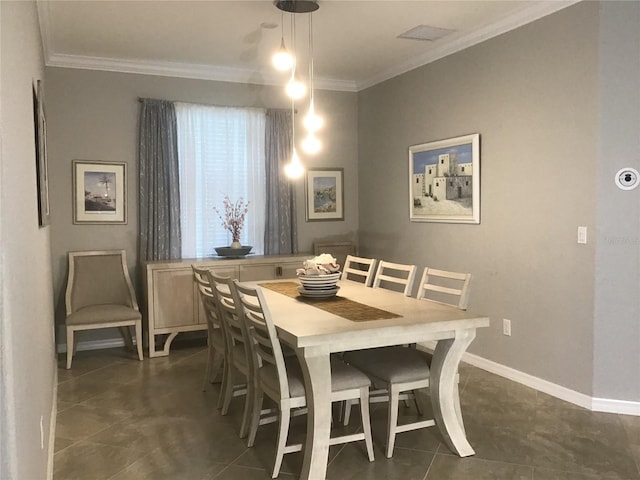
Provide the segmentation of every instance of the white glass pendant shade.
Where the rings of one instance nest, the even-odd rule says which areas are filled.
[[[294,64],[294,58],[292,54],[285,48],[284,37],[281,40],[281,45],[277,52],[272,56],[272,62],[274,66],[277,70],[284,71],[290,71]]]
[[[291,160],[285,167],[285,173],[287,177],[293,179],[301,177],[304,172],[304,168],[299,158],[294,147]]]
[[[286,85],[286,92],[289,97],[293,99],[298,99],[302,98],[306,95],[307,89],[306,85],[302,82],[294,75]]]
[[[321,141],[317,138],[313,132],[309,132],[308,134],[302,142],[302,146],[305,153],[312,154],[316,154],[320,151],[322,146]]]
[[[322,128],[324,121],[322,117],[315,112],[313,99],[310,104],[308,112],[304,118],[303,123],[305,127],[308,132],[315,132]]]

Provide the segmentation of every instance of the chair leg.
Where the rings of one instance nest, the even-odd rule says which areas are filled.
[[[419,390],[414,390],[412,391],[417,412],[419,416],[423,416],[424,412],[422,405],[419,399],[419,395],[418,394]]]
[[[224,391],[224,396],[221,413],[223,415],[227,415],[228,411],[231,400],[233,396],[234,385],[235,369],[233,366],[229,366],[226,379]]]
[[[290,408],[284,408],[280,407],[279,425],[274,466],[272,476],[272,478],[277,478],[280,470],[285,452],[284,452],[287,440],[290,421],[290,416],[291,412]]]
[[[352,405],[358,402],[354,399],[344,400],[344,406],[341,408],[344,408],[343,421],[343,426],[348,426],[349,424]]]
[[[374,456],[373,445],[370,421],[369,400],[369,387],[365,387],[360,390],[360,402],[361,418],[363,430],[368,457],[370,462],[374,462]]]
[[[141,320],[136,322],[135,326],[136,340],[136,345],[139,361],[143,361],[144,357],[143,350],[143,339],[142,326],[142,322]]]
[[[244,410],[240,430],[240,438],[244,438],[247,436],[249,428],[251,415],[253,408],[252,409],[256,388],[253,379],[247,378],[247,390],[245,398]],[[249,377],[248,373],[246,377]]]
[[[73,353],[74,355],[74,332],[72,328],[68,327],[66,328],[67,340],[67,345],[66,366],[66,370],[71,368]]]
[[[208,339],[208,344],[207,361],[204,378],[202,390],[203,392],[207,390],[208,384],[211,383],[212,358],[213,352],[213,348],[210,337]]]
[[[217,404],[217,408],[219,409],[223,408],[224,400],[226,397],[226,393],[229,374],[230,364],[228,360],[225,355],[223,361],[223,368],[222,375],[221,388]]]
[[[263,402],[264,397],[262,391],[259,386],[254,389],[254,399],[252,403],[252,411],[247,444],[248,447],[252,447],[254,444],[257,432],[259,426],[260,418]]]
[[[400,393],[395,385],[388,385],[389,397],[388,413],[387,436],[387,442],[386,457],[391,458],[393,454],[397,425],[398,416],[399,394]]]

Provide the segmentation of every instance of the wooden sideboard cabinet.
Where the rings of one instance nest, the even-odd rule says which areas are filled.
[[[218,275],[231,277],[243,281],[253,281],[295,277],[296,269],[301,267],[304,260],[312,258],[314,254],[301,254],[288,256],[252,256],[245,258],[228,259],[222,258],[192,259],[145,262],[143,270],[143,278],[146,296],[145,307],[145,315],[147,322],[149,357],[168,356],[172,342],[180,332],[207,330],[207,324],[197,288],[193,280],[192,265],[213,270]]]

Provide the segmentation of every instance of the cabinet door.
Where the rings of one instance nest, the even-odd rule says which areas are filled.
[[[194,289],[193,274],[191,268],[183,269],[159,270],[153,272],[154,282],[154,324],[157,329],[169,327],[192,325],[196,323],[196,298],[197,293]]]
[[[256,264],[252,265],[240,265],[240,276],[239,280],[243,282],[263,280],[271,280],[276,278],[276,266],[273,264]]]
[[[302,268],[303,261],[298,261],[294,262],[281,263],[276,266],[276,278],[296,278],[296,271],[298,268]]]
[[[204,307],[201,300],[199,290],[197,284],[193,283],[194,290],[194,294],[197,299],[196,303],[197,309],[197,315],[198,323],[201,324],[206,325],[207,321],[206,322]],[[227,267],[221,267],[209,268],[209,270],[213,271],[216,275],[225,277],[229,277],[233,279],[238,279],[238,271],[237,267],[233,266]]]

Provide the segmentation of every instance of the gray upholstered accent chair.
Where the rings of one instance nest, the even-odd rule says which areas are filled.
[[[119,327],[128,346],[133,348],[131,334],[128,327],[135,327],[136,342],[138,357],[143,361],[142,338],[142,319],[127,268],[125,250],[116,250],[112,251],[96,251],[68,252],[69,271],[65,297],[66,311],[67,357],[66,368],[70,370],[76,346],[75,331],[115,327]]]
[[[222,386],[225,382],[227,364],[225,361],[225,337],[223,329],[223,324],[219,310],[216,295],[214,294],[207,274],[209,270],[192,266],[194,281],[198,289],[205,317],[207,321],[208,331],[207,341],[208,345],[208,357],[203,386],[203,391],[205,391],[210,383],[213,383],[220,373],[222,373]],[[223,397],[221,388],[218,404],[218,408],[222,408],[222,403]]]
[[[367,374],[371,379],[376,391],[372,392],[372,401],[389,400],[388,412],[386,457],[390,458],[393,454],[396,434],[435,425],[434,419],[422,420],[398,426],[398,408],[400,399],[414,398],[420,416],[422,410],[416,394],[417,390],[429,387],[430,369],[432,358],[430,353],[419,349],[400,346],[345,352],[344,360]],[[471,275],[425,268],[417,298],[448,304],[465,310],[468,302],[468,292]],[[436,300],[428,300],[430,292],[451,297],[447,301],[440,297]],[[454,397],[456,413],[461,416],[456,380],[456,391]],[[345,415],[345,425],[348,420],[349,403]],[[451,282],[459,282],[459,288],[455,288]],[[444,278],[444,282],[438,281]]]
[[[352,255],[348,255],[343,266],[342,271],[341,280],[349,280],[363,283],[367,286],[371,286],[375,270],[376,261],[377,260],[363,257],[359,257]]]
[[[244,395],[245,399],[243,415],[240,430],[240,438],[246,437],[249,429],[249,421],[254,382],[253,366],[251,362],[250,338],[244,323],[239,316],[235,297],[232,292],[232,278],[217,275],[211,271],[207,271],[207,275],[216,297],[225,335],[226,355],[227,368],[221,394],[223,399],[221,409],[222,416],[227,414],[232,398]]]
[[[285,357],[269,310],[261,290],[248,287],[234,281],[234,288],[241,315],[247,326],[252,339],[253,353],[257,367],[255,396],[252,401],[252,410],[248,446],[253,446],[260,421],[264,394],[278,404],[279,420],[278,435],[272,479],[278,476],[284,454],[302,450],[302,444],[286,445],[291,415],[294,410],[306,407],[306,394],[302,370],[297,357],[291,356]],[[370,380],[365,374],[341,361],[337,356],[331,356],[331,402],[337,402],[352,399],[360,399],[363,432],[330,438],[330,445],[334,445],[363,440],[365,441],[369,461],[373,461],[374,457],[369,410],[369,392]]]
[[[405,296],[410,296],[411,294],[416,273],[416,266],[380,261],[378,265],[375,277],[373,284],[373,288],[383,288],[402,291]]]

